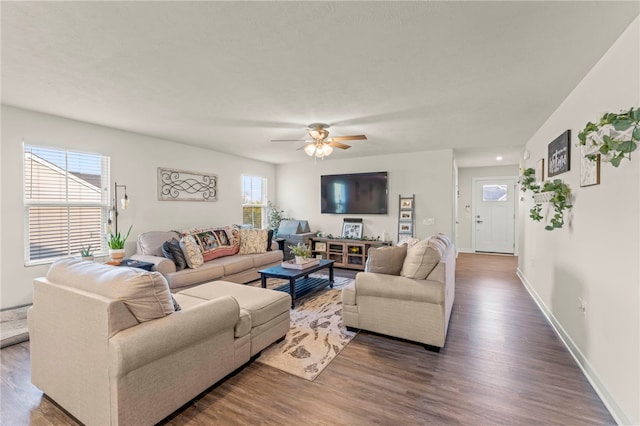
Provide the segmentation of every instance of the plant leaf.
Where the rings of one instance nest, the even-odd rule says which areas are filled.
[[[640,121],[640,108],[634,110],[632,107],[629,112],[632,119],[637,122]]]
[[[619,149],[621,152],[626,153],[630,153],[634,151],[637,147],[636,143],[630,140],[628,141],[624,141],[624,142],[620,144]]]
[[[621,161],[624,157],[624,156],[622,153],[616,156],[611,159],[611,163],[614,167],[618,167],[620,165]]]
[[[640,126],[636,126],[632,134],[632,138],[637,141],[640,141]],[[636,111],[640,111],[640,108],[639,110]]]
[[[633,123],[634,122],[630,119],[626,118],[621,118],[623,119],[613,119],[612,124],[616,130],[621,131],[627,130]]]

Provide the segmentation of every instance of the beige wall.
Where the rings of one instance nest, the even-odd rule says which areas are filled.
[[[6,106],[2,106],[1,179],[2,209],[1,225],[0,292],[2,309],[30,303],[32,295],[32,279],[46,273],[48,265],[24,267],[24,231],[22,185],[22,142],[100,153],[111,156],[111,180],[127,186],[127,192],[131,200],[130,208],[119,215],[119,229],[126,229],[133,223],[132,234],[126,245],[127,255],[135,253],[135,242],[138,234],[150,230],[169,230],[193,226],[222,225],[242,222],[241,174],[249,174],[268,178],[269,199],[275,198],[275,165],[192,147],[174,142],[130,133]],[[219,178],[218,202],[193,202],[158,201],[156,179],[158,166],[194,171],[216,173]]]
[[[473,224],[472,220],[473,202],[473,195],[472,180],[476,177],[517,177],[519,173],[519,169],[518,165],[506,165],[506,166],[458,168],[458,184],[459,194],[457,207],[458,229],[457,247],[459,251],[472,252],[472,238]]]
[[[348,217],[362,217],[364,224],[362,234],[373,237],[382,236],[385,231],[397,242],[398,210],[398,195],[409,196],[416,194],[416,223],[415,236],[422,238],[440,231],[451,236],[453,223],[453,154],[451,150],[440,150],[382,156],[374,156],[347,160],[335,159],[315,162],[310,158],[299,163],[281,165],[277,167],[277,190],[279,206],[285,210],[286,215],[297,219],[308,220],[312,230],[337,235],[341,235],[343,218]],[[320,213],[320,175],[368,172],[387,171],[389,190],[389,215],[341,215]],[[421,222],[427,218],[434,218],[435,225],[425,225]]]
[[[547,157],[547,145],[565,130],[571,129],[571,171],[555,177],[564,180],[573,189],[574,207],[564,228],[550,232],[544,230],[544,224],[531,221],[527,216],[532,204],[529,194],[525,194],[525,201],[520,203],[522,231],[519,271],[535,296],[565,339],[618,421],[624,424],[640,424],[640,226],[640,155],[635,151],[631,161],[624,161],[618,169],[603,163],[600,185],[581,188],[579,184],[579,165],[577,135],[588,121],[595,121],[604,113],[640,106],[640,19],[638,17],[526,145],[531,154],[524,166],[533,168],[537,160]],[[585,316],[578,308],[578,298],[583,298],[588,306]]]

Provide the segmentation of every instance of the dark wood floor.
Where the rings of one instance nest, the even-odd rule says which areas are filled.
[[[614,421],[515,275],[516,258],[501,256],[460,254],[458,261],[456,298],[445,347],[438,353],[428,352],[420,345],[363,332],[358,335],[314,382],[309,382],[264,365],[253,363],[209,391],[165,421],[169,425],[242,425],[246,424],[277,425],[302,424],[314,425],[425,424],[513,425],[562,424],[567,425],[614,424]],[[2,350],[1,425],[64,425],[76,423],[41,394],[29,381],[29,344],[23,343]],[[341,276],[353,276],[353,272],[340,270]]]

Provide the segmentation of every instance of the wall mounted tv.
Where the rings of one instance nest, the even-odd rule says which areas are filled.
[[[321,213],[346,214],[388,214],[388,179],[387,172],[373,172],[367,173],[328,175],[321,176]]]

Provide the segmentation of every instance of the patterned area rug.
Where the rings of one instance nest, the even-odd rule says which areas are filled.
[[[342,323],[342,315],[341,288],[353,281],[347,278],[336,277],[333,289],[322,289],[297,301],[296,306],[291,312],[291,328],[284,341],[273,345],[264,350],[256,362],[265,364],[310,381],[313,381],[357,334],[346,330]],[[268,287],[280,286],[285,281],[269,280]]]
[[[2,348],[25,341],[29,339],[27,326],[26,313],[30,305],[28,306],[6,310],[0,312],[0,348]]]

